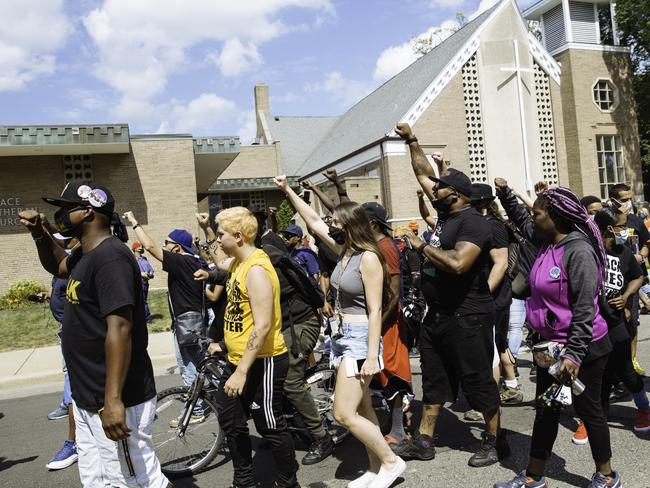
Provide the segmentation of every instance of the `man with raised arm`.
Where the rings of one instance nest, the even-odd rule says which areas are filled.
[[[460,383],[471,407],[483,414],[486,424],[481,447],[469,460],[469,466],[478,467],[490,465],[509,454],[509,447],[500,427],[500,399],[497,386],[492,377],[492,363],[493,343],[485,338],[491,335],[494,322],[494,304],[488,284],[487,267],[492,236],[489,224],[470,204],[471,192],[471,181],[464,173],[453,169],[444,170],[440,162],[440,177],[436,177],[433,169],[408,124],[399,123],[395,130],[409,146],[415,176],[444,224],[439,234],[440,247],[434,247],[407,231],[405,235],[413,247],[426,259],[421,277],[421,289],[429,307],[420,332],[420,355],[423,385],[422,418],[418,435],[399,444],[395,449],[398,455],[419,459],[432,459],[435,455],[433,438],[437,419],[445,402],[456,400]]]

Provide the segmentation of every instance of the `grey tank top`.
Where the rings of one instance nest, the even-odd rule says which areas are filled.
[[[367,311],[364,288],[360,270],[360,266],[363,252],[352,255],[345,268],[342,267],[342,260],[339,260],[331,276],[330,282],[339,302],[340,312],[346,314],[367,315]]]

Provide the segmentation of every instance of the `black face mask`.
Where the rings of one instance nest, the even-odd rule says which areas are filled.
[[[54,218],[55,223],[58,230],[61,235],[65,237],[75,237],[81,227],[82,223],[77,224],[73,224],[70,219],[70,214],[75,211],[85,208],[81,206],[70,209],[61,208],[55,213]]]
[[[328,235],[339,245],[344,245],[346,241],[346,238],[345,231],[341,229],[334,227],[330,226],[329,229]]]
[[[438,213],[446,214],[450,212],[451,206],[454,203],[447,200],[452,197],[457,195],[453,193],[449,193],[449,194],[440,199],[430,201],[432,206]]]

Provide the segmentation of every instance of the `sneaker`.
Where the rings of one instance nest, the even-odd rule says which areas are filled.
[[[646,432],[650,431],[650,409],[639,409],[636,415],[634,425],[634,432]]]
[[[636,355],[632,360],[632,362],[634,369],[637,374],[644,377],[646,372],[644,368],[642,368],[638,361]]]
[[[597,472],[593,475],[590,483],[587,488],[618,488],[622,487],[621,479],[617,472],[612,471],[611,475],[607,476]]]
[[[308,451],[301,461],[303,465],[310,465],[317,464],[331,455],[334,449],[334,443],[331,436],[327,433],[326,434],[312,443]]]
[[[66,468],[75,463],[78,459],[76,444],[74,440],[66,440],[61,448],[47,464],[46,467],[50,470],[58,470]]]
[[[65,418],[68,416],[68,407],[61,403],[57,408],[57,409],[51,412],[47,415],[48,420],[55,420]]]
[[[347,488],[367,488],[370,482],[374,480],[377,474],[367,471],[361,476],[351,481],[347,484]]]
[[[628,392],[623,383],[618,381],[613,387],[610,393],[610,402],[616,402],[624,399],[628,396]]]
[[[586,428],[584,423],[580,422],[578,427],[575,432],[571,440],[574,444],[579,445],[583,445],[587,444],[588,440],[588,436]]]
[[[204,422],[206,418],[205,415],[191,415],[188,425],[196,424]],[[178,427],[180,423],[180,419],[179,418],[175,418],[175,419],[170,420],[169,425],[172,428],[176,428]]]
[[[465,420],[472,421],[481,421],[484,419],[483,415],[479,412],[475,410],[470,410],[466,412],[465,411],[464,418]]]
[[[543,476],[538,482],[532,478],[527,476],[525,470],[516,475],[512,480],[504,482],[499,482],[494,484],[494,488],[547,488],[548,486]]]
[[[520,387],[511,388],[504,384],[500,392],[501,405],[515,405],[523,403],[523,393]]]
[[[430,460],[435,458],[435,447],[433,438],[429,436],[416,432],[410,439],[406,439],[396,445],[394,444],[389,444],[394,453],[401,458],[423,460]]]
[[[374,479],[367,485],[367,488],[389,488],[395,481],[406,469],[406,463],[401,457],[397,456],[397,460],[393,467],[389,471],[382,466]]]
[[[497,463],[502,458],[509,456],[510,452],[510,449],[504,434],[498,442],[497,435],[496,437],[485,431],[482,434],[482,442],[478,451],[471,456],[467,464],[472,467],[485,467]]]

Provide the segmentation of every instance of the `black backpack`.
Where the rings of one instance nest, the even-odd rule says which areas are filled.
[[[324,294],[318,285],[310,278],[302,267],[293,259],[289,255],[284,255],[277,262],[278,267],[294,289],[300,296],[303,301],[309,305],[315,310],[321,308],[324,303]]]
[[[507,223],[506,227],[508,231],[510,243],[508,249],[508,266],[506,274],[510,280],[512,285],[512,294],[514,298],[524,299],[530,296],[529,280],[529,275],[538,253],[537,247],[523,236],[514,226]]]

